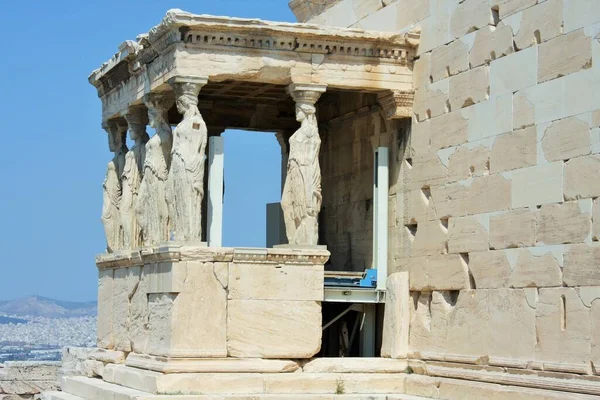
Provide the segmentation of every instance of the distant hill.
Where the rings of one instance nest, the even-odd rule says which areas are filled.
[[[26,315],[53,318],[77,317],[82,316],[95,316],[97,311],[97,302],[69,302],[56,300],[38,296],[31,296],[24,298],[8,301],[0,301],[0,313],[21,316]]]

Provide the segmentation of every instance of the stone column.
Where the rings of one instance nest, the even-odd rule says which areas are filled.
[[[168,120],[168,112],[174,102],[171,93],[148,93],[144,100],[147,107],[150,126],[154,128],[156,132],[146,144],[146,155],[144,163],[143,179],[140,186],[136,208],[136,214],[141,230],[144,246],[152,246],[169,240],[169,214],[165,194],[166,184],[171,163],[171,151],[173,144],[172,130]]]
[[[102,124],[108,135],[109,147],[110,151],[114,153],[113,159],[108,163],[106,175],[103,185],[103,206],[101,219],[104,227],[107,243],[107,251],[111,253],[123,247],[123,233],[120,212],[122,193],[121,176],[124,169],[125,161],[125,155],[127,152],[125,137],[125,130],[118,125],[116,121],[108,121]]]
[[[286,178],[282,195],[281,207],[283,211],[287,237],[289,245],[314,246],[318,244],[318,217],[322,204],[321,181],[321,174],[319,162],[319,154],[321,141],[319,136],[315,105],[320,96],[326,89],[326,85],[302,84],[293,84],[288,87],[288,91],[296,103],[296,112],[297,120],[302,124],[289,140],[289,154]]]
[[[137,202],[139,191],[143,176],[143,172],[146,155],[146,144],[149,139],[146,129],[148,121],[147,109],[143,106],[131,106],[125,116],[127,123],[130,138],[134,143],[132,149],[127,153],[124,170],[122,174],[122,188],[121,215],[123,227],[124,241],[124,248],[129,249],[137,247],[142,245],[142,241],[141,232],[135,212],[135,206]]]
[[[171,222],[171,234],[174,241],[191,242],[200,242],[202,238],[202,204],[205,192],[204,188],[207,135],[207,128],[198,108],[198,95],[201,89],[208,81],[206,77],[178,76],[168,80],[175,92],[177,109],[183,116],[183,120],[175,127],[171,156],[172,160],[167,185],[166,194]]]

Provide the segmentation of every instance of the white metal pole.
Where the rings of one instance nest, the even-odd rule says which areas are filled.
[[[207,222],[208,230],[208,245],[211,247],[222,247],[223,204],[224,161],[224,141],[222,137],[218,136],[213,136],[209,138],[209,168],[208,191],[208,218]]]
[[[375,200],[377,204],[376,210],[377,214],[373,216],[376,221],[376,233],[373,234],[377,236],[376,244],[377,248],[375,255],[375,263],[377,270],[377,290],[386,290],[388,247],[388,215],[389,181],[389,153],[387,147],[377,147],[377,185],[376,189],[377,195]]]

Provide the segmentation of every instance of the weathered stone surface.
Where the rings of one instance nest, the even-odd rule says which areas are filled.
[[[590,235],[591,229],[591,200],[588,200],[588,210],[582,209],[583,205],[576,201],[561,203],[563,204],[551,204],[543,205],[539,211],[537,221],[537,242],[545,244],[581,243]]]
[[[415,224],[435,219],[435,208],[433,207],[433,203],[427,195],[429,189],[418,189],[416,190],[412,190],[406,193],[407,201],[404,205],[405,224]]]
[[[413,108],[413,112],[417,117],[418,121],[421,121],[441,115],[449,111],[447,104],[448,98],[448,93],[447,88],[445,91],[441,89],[434,89],[430,87],[420,87],[415,92]]]
[[[552,123],[545,131],[542,143],[545,158],[549,161],[566,160],[576,157],[590,154],[591,150],[591,144],[590,127],[588,123],[575,117],[570,117]]]
[[[469,130],[468,135],[470,143],[483,139],[495,136],[512,131],[513,127],[512,119],[513,113],[513,94],[508,94],[500,96],[493,97],[488,100],[460,110],[469,121]]]
[[[580,71],[580,70],[590,68],[592,63],[592,38],[585,35],[583,29],[561,36],[539,46],[539,55],[538,82],[543,82],[573,73]]]
[[[595,199],[593,205],[593,213],[592,217],[593,223],[593,240],[597,240],[596,241],[600,240],[600,199]]]
[[[227,306],[226,289],[218,279],[214,269],[214,263],[208,263],[188,261],[184,262],[187,269],[187,275],[186,284],[183,292],[178,294],[168,293],[149,295],[149,333],[148,354],[162,356],[193,357],[218,357],[226,355],[226,334],[227,326],[226,322]]]
[[[460,111],[454,111],[429,120],[428,124],[430,143],[430,149],[434,151],[445,148],[458,145],[464,143],[468,140],[468,120],[464,117]]]
[[[121,364],[125,363],[126,354],[122,351],[113,351],[101,349],[97,349],[89,354],[89,359],[100,361],[104,363]]]
[[[538,55],[537,48],[532,48],[515,53],[491,62],[490,69],[490,96],[496,96],[516,92],[519,90],[533,86],[537,84],[537,73]]]
[[[129,332],[130,328],[130,320],[129,315],[130,299],[138,288],[141,272],[141,267],[132,267],[130,268],[120,268],[114,270],[113,287],[113,296],[112,303],[113,307],[112,316],[112,332],[115,350],[128,352],[131,351],[131,341]]]
[[[498,174],[485,176],[475,177],[468,189],[468,205],[467,209],[469,214],[477,214],[489,212],[505,210],[511,208],[511,200],[510,196],[511,190],[511,182]]]
[[[465,44],[461,40],[456,40],[447,45],[438,47],[431,52],[431,75],[433,82],[449,77],[468,70],[469,68],[469,52]]]
[[[536,127],[530,127],[524,129],[498,136],[495,140],[491,151],[490,160],[490,174],[537,165],[537,150]]]
[[[113,270],[111,269],[99,270],[98,304],[97,340],[98,347],[108,349],[114,349],[114,340],[112,331],[113,309]]]
[[[535,351],[535,359],[545,363],[568,364],[579,366],[588,366],[591,349],[590,339],[591,331],[590,311],[583,303],[575,289],[571,288],[540,288],[536,311],[536,325],[537,339]]]
[[[490,217],[490,247],[494,249],[502,249],[516,247],[525,247],[535,245],[536,223],[536,213],[527,209],[517,209],[504,214],[496,215]]]
[[[532,103],[528,100],[526,96],[519,92],[514,95],[513,104],[513,124],[514,130],[517,130],[531,126],[535,124],[535,109]]]
[[[84,363],[89,357],[91,353],[97,350],[93,348],[69,347],[64,347],[62,351],[62,365],[59,373],[62,376],[83,375]]]
[[[600,364],[600,336],[593,333],[591,341],[591,360],[596,371],[597,376],[598,374],[598,367]],[[591,331],[595,333],[596,332],[600,331],[600,300],[596,299],[591,304],[590,319],[591,317]]]
[[[409,303],[410,299],[409,286],[409,276],[407,272],[397,272],[387,277],[387,288],[383,328],[382,339],[381,356],[395,359],[407,357],[409,345],[410,312]],[[314,370],[314,364],[312,372],[353,372],[355,371],[348,371],[348,367],[341,370],[335,368],[330,371]],[[310,365],[316,362],[308,363],[304,368],[304,372],[311,372]],[[377,369],[377,363],[368,367]],[[367,372],[362,369],[354,372]],[[361,363],[363,369],[365,363]]]
[[[522,168],[508,173],[502,173],[509,179],[511,186],[511,202],[512,208],[516,208],[532,206],[553,203],[558,203],[563,201],[563,162],[554,162],[547,164],[542,164],[526,168]]]
[[[449,102],[452,110],[457,110],[489,99],[489,88],[490,82],[488,66],[482,66],[457,75],[449,79]]]
[[[302,373],[300,374],[273,374],[265,376],[265,387],[266,393],[294,395],[298,393],[309,394],[319,394],[323,393],[334,394],[342,390],[345,394],[352,394],[365,393],[368,386],[369,394],[386,393],[404,393],[404,383],[405,375],[383,374],[332,374]]]
[[[469,281],[468,268],[464,259],[459,254],[450,254],[425,257],[416,257],[412,258],[409,264],[409,269],[410,291],[416,291],[445,290],[459,290],[469,287]]]
[[[451,33],[454,37],[458,38],[468,33],[484,27],[488,25],[493,25],[494,22],[490,5],[490,0],[466,0],[461,2],[453,13],[450,22]]]
[[[415,189],[419,189],[445,183],[447,179],[447,167],[443,165],[436,153],[429,153],[428,154],[416,156],[413,160],[412,170],[410,170],[411,188]]]
[[[96,377],[102,377],[104,373],[105,364],[103,362],[95,360],[85,360],[83,364],[83,376],[95,378]]]
[[[408,366],[408,360],[395,360],[384,358],[375,358],[361,357],[359,358],[345,357],[339,358],[318,358],[307,363],[303,368],[303,373],[394,373],[400,373],[404,372]],[[406,286],[407,295],[408,297],[408,286]],[[408,343],[408,336],[405,341]]]
[[[510,287],[520,288],[531,287],[538,287],[562,286],[562,275],[560,266],[552,253],[548,252],[538,255],[533,255],[529,249],[518,250],[517,262],[511,273],[508,283]]]
[[[61,362],[41,361],[6,361],[0,369],[0,381],[52,381],[57,379],[57,375],[61,366]]]
[[[508,283],[511,273],[511,267],[505,252],[501,250],[495,251],[474,252],[469,254],[469,271],[471,272],[476,288],[481,289],[491,289],[508,287]]]
[[[493,60],[498,59],[514,52],[513,41],[513,35],[512,28],[502,23],[496,27],[492,26],[487,26],[477,31],[474,42],[469,54],[470,64],[472,68],[487,64]]]
[[[564,15],[564,33],[568,33],[572,31],[583,27],[588,26],[600,21],[600,4],[594,0],[568,0],[565,2]]]
[[[460,183],[451,183],[451,184],[440,186],[435,186],[431,188],[431,196],[435,209],[438,218],[442,218],[457,217],[466,215],[467,211],[467,207],[468,187]]]
[[[413,69],[413,84],[415,89],[426,87],[431,81],[430,77],[431,75],[431,53],[426,53],[421,55],[419,59],[415,61]]]
[[[276,265],[231,263],[229,269],[229,282],[228,299],[241,300],[247,299],[258,300],[285,300],[289,299],[322,301],[323,297],[323,266],[315,265]]]
[[[451,218],[449,220],[449,230],[448,249],[449,253],[467,253],[477,251],[484,251],[489,249],[489,234],[487,229],[480,222],[476,216],[468,216],[467,217]]]
[[[562,31],[563,0],[547,0],[536,6],[523,11],[521,15],[510,18],[508,21],[518,21],[518,28],[513,27],[514,35],[514,40],[517,50],[521,50],[534,45],[545,42],[560,35]]]
[[[501,19],[533,6],[538,3],[539,0],[491,0],[491,6],[497,8]]]
[[[600,197],[600,181],[598,177],[600,173],[600,155],[590,155],[569,160],[565,165],[565,170],[564,174],[565,184],[564,192],[565,198],[569,200],[576,199],[583,199],[587,198]]]
[[[578,244],[571,246],[564,256],[564,283],[568,286],[600,286],[600,247],[596,244],[589,245],[587,244]]]
[[[250,300],[230,300],[228,304],[227,329],[227,342],[228,356],[240,358],[251,357],[274,358],[310,358],[320,350],[321,342],[321,308],[320,303],[312,301]]]
[[[149,318],[148,297],[148,291],[149,277],[152,273],[153,269],[153,265],[147,265],[142,268],[139,284],[137,289],[130,300],[129,315],[130,320],[129,327],[129,335],[131,342],[132,351],[140,353],[146,353],[148,341],[148,322]]]
[[[413,305],[410,339],[412,353],[431,353],[437,356],[446,355],[459,355],[476,359],[483,356],[525,361],[532,359],[535,340],[535,309],[530,306],[524,290],[516,289],[479,289],[475,290],[461,290],[457,297],[448,292],[434,292],[420,295]],[[463,338],[469,336],[469,341]]]
[[[170,374],[175,373],[274,373],[293,372],[301,368],[296,362],[289,360],[268,360],[256,358],[206,358],[202,359],[186,358],[169,358],[135,354],[131,353],[127,358],[126,365],[136,368]]]
[[[460,145],[453,154],[449,157],[448,170],[448,182],[453,182],[466,179],[473,176],[486,175],[489,171],[489,166],[490,152],[488,148],[484,146],[477,146],[472,148],[468,148]]]
[[[446,253],[447,230],[438,219],[431,221],[426,221],[417,225],[416,230],[416,234],[412,243],[411,250],[411,255],[414,257],[427,255],[442,254]]]

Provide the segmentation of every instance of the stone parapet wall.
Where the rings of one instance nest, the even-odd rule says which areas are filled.
[[[421,26],[421,39],[413,79],[415,95],[411,132],[397,157],[390,159],[391,167],[400,172],[390,180],[390,271],[408,271],[411,303],[409,355],[418,358],[473,363],[483,361],[499,366],[587,374],[600,374],[600,343],[598,339],[600,312],[600,137],[600,3],[595,0],[397,0],[358,15],[355,7],[369,3],[344,0],[314,18],[310,22],[339,26],[402,32]]]
[[[167,357],[248,357],[271,358],[310,358],[321,349],[321,302],[323,298],[324,264],[330,255],[327,250],[259,249],[244,249],[171,246],[126,254],[115,254],[99,257],[99,295],[98,346],[103,349]]]
[[[7,362],[4,364],[0,364],[0,400],[33,399],[42,392],[50,390],[56,390],[58,387],[58,373],[61,363],[59,362]]]

